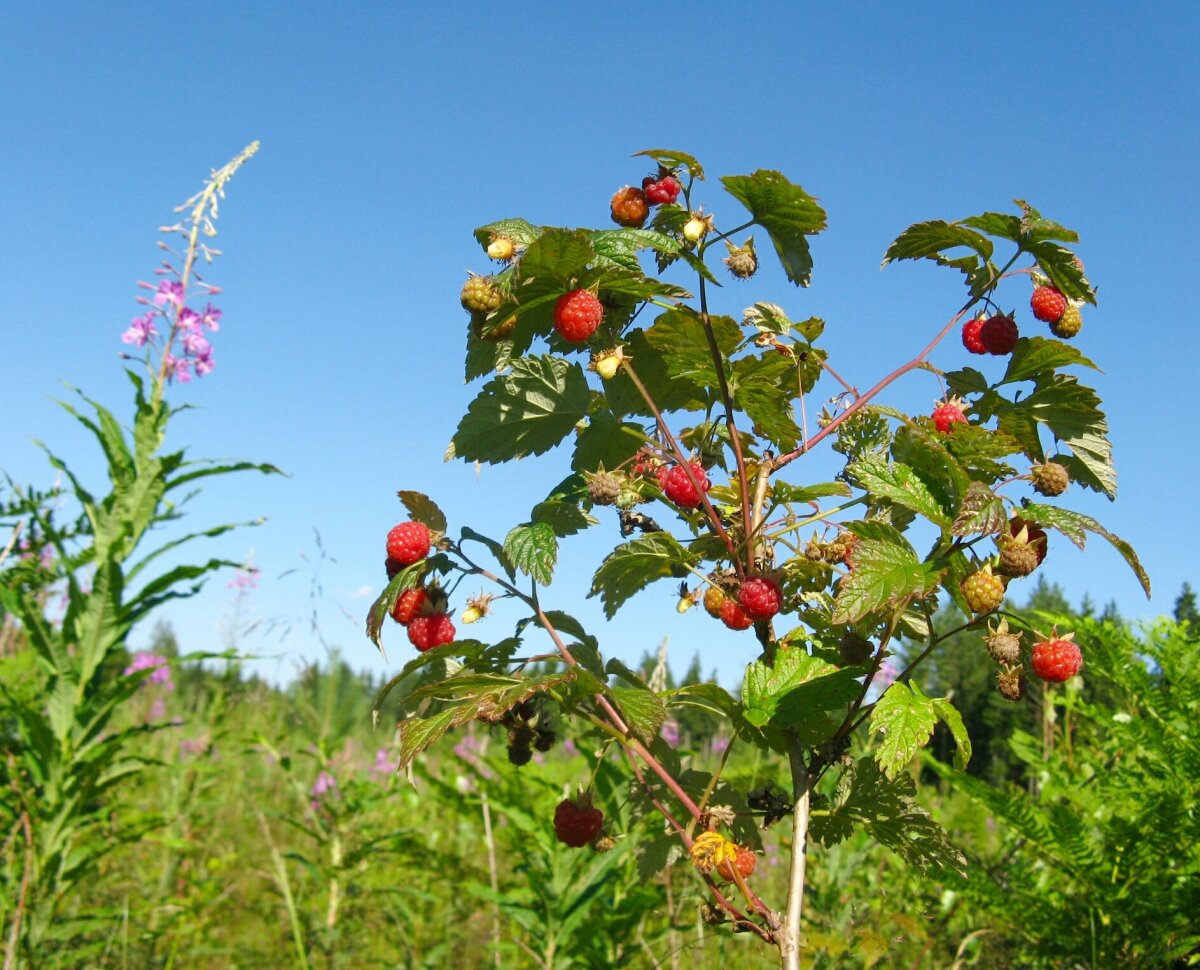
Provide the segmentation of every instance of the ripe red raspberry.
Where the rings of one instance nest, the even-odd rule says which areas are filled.
[[[987,352],[981,339],[980,332],[987,319],[981,316],[967,321],[963,326],[962,333],[962,341],[967,350],[974,354],[982,355]]]
[[[421,609],[427,598],[425,590],[422,586],[402,591],[393,607],[391,614],[394,620],[404,626],[408,626]]]
[[[949,433],[952,425],[956,423],[966,423],[967,419],[965,414],[963,401],[955,396],[936,403],[937,404],[931,416],[937,430],[942,433]]]
[[[754,872],[757,859],[756,855],[749,849],[738,845],[736,859],[732,864],[728,861],[723,861],[717,865],[717,873],[725,880],[734,881],[734,874],[733,867],[735,866],[743,880],[748,879]]]
[[[613,195],[610,204],[612,220],[619,225],[628,228],[639,228],[645,223],[649,210],[646,194],[640,189],[629,186],[625,186]]]
[[[424,652],[438,646],[453,642],[456,636],[456,630],[449,616],[443,613],[419,614],[413,617],[408,625],[408,639],[419,651]]]
[[[410,565],[426,557],[430,550],[432,541],[429,529],[423,523],[408,521],[397,525],[390,530],[387,537],[387,553],[389,557],[402,565]]]
[[[651,205],[674,204],[679,196],[681,189],[679,182],[672,175],[667,175],[659,179],[649,176],[643,179],[642,185],[646,199]]]
[[[992,573],[990,565],[967,577],[959,587],[973,613],[980,614],[990,613],[999,607],[1004,600],[1005,588],[1003,580]]]
[[[1074,677],[1082,667],[1082,656],[1079,646],[1073,642],[1074,633],[1059,637],[1056,631],[1050,638],[1035,644],[1032,650],[1031,665],[1036,675],[1043,680],[1053,683],[1062,683]]]
[[[1065,295],[1054,286],[1044,285],[1035,288],[1031,297],[1030,305],[1034,316],[1043,322],[1054,323],[1061,319],[1068,306],[1068,301]]]
[[[996,314],[986,321],[980,331],[980,339],[987,353],[998,356],[1010,354],[1013,350],[1019,335],[1018,328],[1012,317],[1004,314]]]
[[[695,508],[702,504],[702,494],[709,490],[709,482],[702,466],[693,462],[690,466],[695,481],[700,487],[699,491],[693,484],[684,468],[678,464],[666,469],[660,469],[659,476],[660,486],[668,499],[683,508]]]
[[[758,576],[747,579],[742,585],[738,594],[738,602],[755,621],[768,620],[780,611],[782,604],[781,590],[777,582],[767,577]]]
[[[596,295],[585,289],[576,289],[565,294],[555,303],[554,314],[554,327],[558,334],[567,342],[583,342],[590,338],[603,320],[603,308]]]
[[[727,598],[720,608],[720,618],[726,627],[735,630],[745,630],[754,625],[754,620],[744,608],[735,600]]]
[[[555,834],[558,840],[573,848],[580,848],[590,843],[598,837],[603,827],[604,817],[602,811],[592,806],[590,796],[582,795],[575,799],[566,799],[559,803],[555,810],[554,821]]]

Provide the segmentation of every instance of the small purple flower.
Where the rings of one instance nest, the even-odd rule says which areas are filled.
[[[127,344],[134,344],[140,348],[157,337],[157,332],[153,324],[153,315],[149,313],[140,317],[134,317],[131,322],[131,326],[122,334],[122,341]]]
[[[668,719],[663,724],[660,730],[660,735],[669,747],[678,747],[680,740],[679,723],[673,719]]]
[[[200,356],[195,359],[194,366],[195,373],[197,377],[202,377],[212,372],[215,368],[215,362],[212,357],[211,350],[207,354]]]
[[[147,721],[158,721],[165,717],[166,711],[165,703],[162,698],[156,698],[152,704],[149,712],[147,716]]]
[[[227,587],[242,592],[254,591],[257,587],[260,574],[258,567],[248,566],[239,569],[235,576],[227,582]]]
[[[167,304],[182,306],[184,299],[184,288],[181,281],[164,279],[159,281],[153,301],[155,305],[161,307]]]
[[[374,763],[369,770],[371,774],[388,777],[398,769],[398,761],[391,760],[388,749],[383,746],[377,750]]]
[[[329,773],[323,770],[318,775],[313,785],[310,790],[310,794],[319,800],[331,792],[337,793],[337,783],[335,778]]]
[[[180,311],[178,317],[178,325],[180,329],[193,334],[199,334],[201,331],[202,317],[193,310],[187,307],[183,307]]]
[[[204,753],[208,748],[208,741],[206,737],[192,739],[184,739],[180,741],[179,746],[181,753],[188,756],[194,756]]]
[[[174,685],[171,679],[171,673],[168,658],[146,651],[142,651],[135,654],[130,665],[125,668],[122,675],[127,676],[145,670],[152,670],[148,679],[149,683],[164,685],[166,690],[174,690]]]
[[[189,369],[189,362],[186,357],[180,358],[176,357],[168,351],[164,356],[168,379],[173,380],[178,380],[182,383],[188,383],[191,379],[191,373]]]
[[[880,690],[887,690],[900,674],[900,670],[890,658],[883,663],[874,677],[873,684]]]
[[[730,741],[729,737],[719,735],[713,737],[711,741],[711,748],[714,754],[721,754],[729,747]]]
[[[220,328],[219,322],[224,312],[210,303],[206,305],[200,318],[204,325],[214,332],[218,331]]]
[[[569,757],[575,757],[579,752],[572,738],[567,738],[562,745],[562,750],[565,755]]]

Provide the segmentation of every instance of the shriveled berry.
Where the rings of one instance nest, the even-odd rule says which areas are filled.
[[[1039,566],[1045,555],[1047,541],[1045,532],[1037,527],[1024,524],[1015,532],[1006,532],[996,539],[999,552],[999,570],[1003,575],[1017,577],[1028,576]]]
[[[502,300],[502,295],[487,277],[471,275],[460,291],[460,301],[463,307],[473,313],[486,314],[497,308]]]
[[[996,314],[989,318],[983,325],[980,331],[980,339],[987,353],[1000,356],[1012,353],[1019,336],[1018,327],[1011,316],[1003,314]]]
[[[583,795],[576,799],[564,799],[556,808],[554,818],[555,833],[558,840],[573,848],[580,848],[590,843],[599,836],[603,827],[604,817],[602,811],[591,804],[590,796]]]
[[[990,566],[984,567],[964,580],[959,587],[971,610],[978,615],[992,612],[1000,606],[1004,599],[1005,587],[1003,580],[992,573]]]
[[[974,354],[982,355],[987,353],[981,338],[981,331],[986,321],[985,317],[980,316],[969,320],[964,323],[962,330],[962,341],[966,349]]]
[[[612,220],[619,225],[628,228],[639,228],[645,223],[649,210],[646,196],[643,190],[629,186],[624,186],[613,195],[610,203]]]
[[[1057,337],[1064,339],[1071,339],[1079,333],[1082,327],[1082,319],[1079,307],[1074,304],[1070,304],[1060,319],[1050,325],[1051,332]]]
[[[419,651],[423,652],[444,644],[454,642],[456,630],[449,616],[443,613],[419,614],[413,617],[408,626],[408,636],[410,641]]]
[[[996,662],[1005,666],[1011,666],[1019,663],[1021,652],[1021,635],[1010,630],[1006,619],[1002,618],[995,627],[989,627],[989,634],[983,638],[985,646],[989,654]]]
[[[424,587],[417,587],[403,591],[397,599],[391,612],[393,619],[406,627],[419,612],[427,597]]]
[[[944,434],[949,432],[952,426],[957,423],[966,423],[967,419],[965,414],[964,403],[960,398],[951,397],[937,403],[931,417],[937,430]]]
[[[778,613],[782,604],[782,594],[779,584],[773,579],[762,576],[748,578],[738,591],[738,602],[754,621],[767,621]]]
[[[1040,565],[1044,561],[1048,547],[1048,538],[1046,532],[1035,523],[1026,520],[1018,515],[1014,515],[1008,524],[1008,535],[1012,538],[1020,538],[1031,546],[1037,553],[1037,564]]]
[[[1070,477],[1067,469],[1061,464],[1052,461],[1049,461],[1032,466],[1030,472],[1033,489],[1044,496],[1055,497],[1065,492],[1070,483]]]
[[[680,465],[674,465],[668,468],[660,469],[659,478],[660,486],[667,498],[682,508],[695,508],[701,505],[703,493],[708,491],[709,482],[703,467],[697,463],[690,463],[691,475]]]
[[[722,260],[733,277],[739,279],[748,279],[755,275],[758,268],[758,260],[751,237],[744,246],[738,247],[726,240],[729,255]]]
[[[554,313],[554,329],[567,342],[583,342],[590,338],[599,326],[603,318],[603,307],[596,295],[585,289],[576,289],[561,296],[555,304]]]
[[[736,859],[732,864],[727,859],[719,863],[716,870],[720,877],[728,881],[734,881],[734,867],[743,880],[748,879],[754,872],[756,865],[757,857],[750,849],[738,845]]]
[[[754,620],[736,600],[728,598],[720,606],[720,618],[726,627],[735,630],[744,630],[753,626]]]
[[[1068,306],[1068,300],[1062,292],[1052,285],[1043,285],[1035,288],[1031,297],[1030,305],[1034,316],[1039,320],[1049,323],[1055,323],[1060,320]]]
[[[397,525],[390,530],[387,537],[387,556],[404,566],[410,565],[426,557],[430,550],[432,541],[429,529],[422,522],[408,521]]]
[[[1024,685],[1024,670],[1020,664],[1014,666],[1002,668],[997,675],[997,690],[1005,699],[1014,702],[1019,701],[1022,697]]]
[[[1078,674],[1083,664],[1080,648],[1073,640],[1074,634],[1067,634],[1059,637],[1056,630],[1051,637],[1034,644],[1031,657],[1031,665],[1036,675],[1043,680],[1052,683],[1063,683]]]
[[[674,204],[681,191],[681,187],[677,179],[670,174],[657,179],[652,176],[643,179],[642,187],[647,201],[651,205]]]

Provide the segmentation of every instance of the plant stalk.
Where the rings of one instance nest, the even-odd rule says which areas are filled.
[[[807,857],[807,844],[810,814],[810,780],[802,746],[794,737],[789,743],[789,758],[793,779],[793,794],[794,798],[791,860],[786,908],[783,923],[775,935],[783,970],[800,970],[801,928]]]

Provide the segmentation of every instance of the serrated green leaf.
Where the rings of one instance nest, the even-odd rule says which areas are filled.
[[[891,444],[891,452],[893,459],[912,468],[944,508],[955,508],[970,483],[970,476],[948,449],[942,437],[916,425],[908,425],[898,428]]]
[[[408,511],[412,519],[425,525],[434,533],[442,535],[447,531],[447,521],[444,514],[432,499],[420,492],[409,490],[399,490],[397,496]]]
[[[814,198],[777,171],[759,170],[748,176],[724,176],[721,180],[727,191],[737,199],[750,211],[753,221],[764,228],[771,239],[788,279],[797,285],[808,286],[811,278],[812,262],[807,236],[815,234],[826,228],[826,213]]]
[[[619,229],[593,232],[591,236],[599,267],[611,266],[641,274],[641,268],[637,254],[642,250],[649,249],[668,256],[677,256],[682,246],[675,237],[663,233],[645,229]]]
[[[498,221],[476,228],[473,233],[476,239],[482,247],[486,248],[495,236],[503,236],[508,238],[518,245],[527,246],[535,241],[542,232],[542,228],[535,226],[520,218],[512,218]]]
[[[540,585],[550,585],[557,558],[558,544],[553,527],[546,521],[514,527],[505,538],[503,548],[509,560],[519,569]]]
[[[803,648],[796,646],[781,646],[776,652],[773,665],[760,660],[748,665],[742,684],[742,702],[746,720],[757,727],[762,727],[772,720],[783,699],[806,683],[839,672],[834,665],[808,654]]]
[[[1040,337],[1018,339],[1001,384],[1005,384],[1035,379],[1045,371],[1073,365],[1078,365],[1098,370],[1095,364],[1074,347],[1059,340]]]
[[[366,625],[366,633],[370,640],[383,652],[380,636],[383,625],[403,590],[415,587],[420,581],[424,573],[427,563],[423,560],[403,569],[395,575],[369,609]]]
[[[453,437],[448,455],[466,460],[499,463],[519,457],[544,453],[565,438],[586,413],[591,398],[586,377],[578,364],[554,356],[545,355],[514,360],[511,372],[490,380],[470,404]]]
[[[952,523],[948,512],[911,468],[901,463],[888,461],[877,455],[868,455],[848,464],[846,471],[847,475],[874,498],[883,498],[916,512],[943,529],[948,529]]]
[[[801,430],[794,420],[792,401],[798,394],[796,365],[793,361],[770,351],[768,356],[748,356],[735,361],[729,375],[730,390],[736,406],[751,419],[755,434],[770,441],[779,452],[786,453],[795,449],[801,436]]]
[[[958,395],[965,395],[984,392],[988,390],[990,385],[985,376],[976,369],[967,367],[959,370],[948,372],[944,375],[947,385],[952,393]]]
[[[577,279],[584,275],[595,256],[591,240],[586,232],[578,230],[547,228],[529,245],[517,265],[513,291],[520,301],[523,286],[532,280],[554,280],[560,293],[570,289]]]
[[[820,483],[808,486],[795,486],[785,482],[772,482],[771,489],[771,495],[774,501],[800,504],[811,502],[827,497],[851,497],[853,493],[849,486],[843,482]]]
[[[1096,300],[1094,291],[1079,265],[1073,252],[1056,242],[1047,239],[1026,242],[1023,248],[1036,258],[1040,271],[1069,299],[1083,301],[1094,305]]]
[[[550,526],[557,538],[565,538],[580,532],[596,522],[594,518],[587,515],[573,502],[557,500],[547,500],[535,505],[531,513],[531,521],[535,523],[544,523]]]
[[[608,412],[598,412],[589,416],[587,426],[577,435],[571,466],[576,471],[596,472],[601,468],[616,468],[632,457],[646,441],[646,436],[641,426],[630,422],[618,421]]]
[[[671,169],[684,168],[698,180],[703,180],[705,177],[703,168],[697,160],[689,154],[680,151],[661,149],[651,149],[635,152],[633,157],[643,156],[652,158],[662,166]]]
[[[972,745],[961,715],[948,698],[936,698],[932,700],[933,708],[938,717],[949,729],[956,745],[954,757],[954,766],[961,771],[965,771],[970,760],[972,752]]]
[[[610,690],[610,694],[617,703],[627,725],[635,736],[645,744],[650,745],[658,735],[666,717],[666,707],[662,699],[648,689],[616,687]]]
[[[968,488],[959,507],[958,514],[950,530],[953,535],[963,537],[973,535],[990,535],[999,533],[1007,527],[1008,517],[1003,501],[986,485],[980,482],[972,482]]]
[[[1099,409],[1100,399],[1092,389],[1082,385],[1071,375],[1052,374],[1037,380],[1033,391],[1028,396],[997,408],[1000,429],[1021,440],[1031,458],[1039,461],[1042,456],[1041,448],[1029,449],[1027,423],[1034,422],[1045,424],[1072,453],[1061,461],[1073,472],[1072,477],[1084,486],[1101,492],[1111,499],[1115,498],[1117,477],[1112,460],[1112,446],[1107,436],[1108,428],[1105,413]]]
[[[676,379],[685,380],[700,388],[718,387],[719,380],[703,322],[699,315],[687,308],[664,311],[645,333],[646,342],[661,356]],[[710,317],[710,323],[719,351],[727,359],[742,341],[742,332],[734,320],[724,316]],[[635,358],[634,365],[641,375],[641,365]]]
[[[839,581],[832,620],[836,624],[853,624],[869,615],[923,596],[937,587],[941,576],[933,565],[922,563],[909,544],[861,538],[854,548],[852,570]]]
[[[1149,577],[1132,546],[1127,542],[1109,531],[1092,517],[1055,506],[1025,501],[1023,505],[1022,517],[1030,519],[1043,527],[1049,527],[1061,532],[1082,550],[1085,545],[1087,531],[1098,535],[1110,542],[1134,572],[1148,598],[1151,594],[1151,585]]]
[[[973,216],[960,220],[960,223],[983,231],[991,235],[1018,242],[1022,233],[1021,221],[1017,216],[1009,214],[993,212],[985,212],[978,216]]]
[[[938,715],[933,701],[922,694],[917,686],[897,681],[887,689],[871,711],[870,730],[884,735],[875,756],[876,761],[889,780],[894,780],[898,773],[908,765],[918,750],[924,746],[932,734]]]
[[[941,255],[947,250],[964,247],[974,250],[985,260],[989,260],[993,251],[992,243],[984,236],[965,226],[940,220],[933,220],[912,225],[899,235],[888,248],[883,259],[883,266],[898,260],[929,258]]]
[[[672,576],[675,567],[692,559],[686,550],[669,534],[660,532],[639,538],[619,546],[605,559],[594,575],[589,597],[599,595],[607,618],[611,618],[628,599],[655,580]]]

